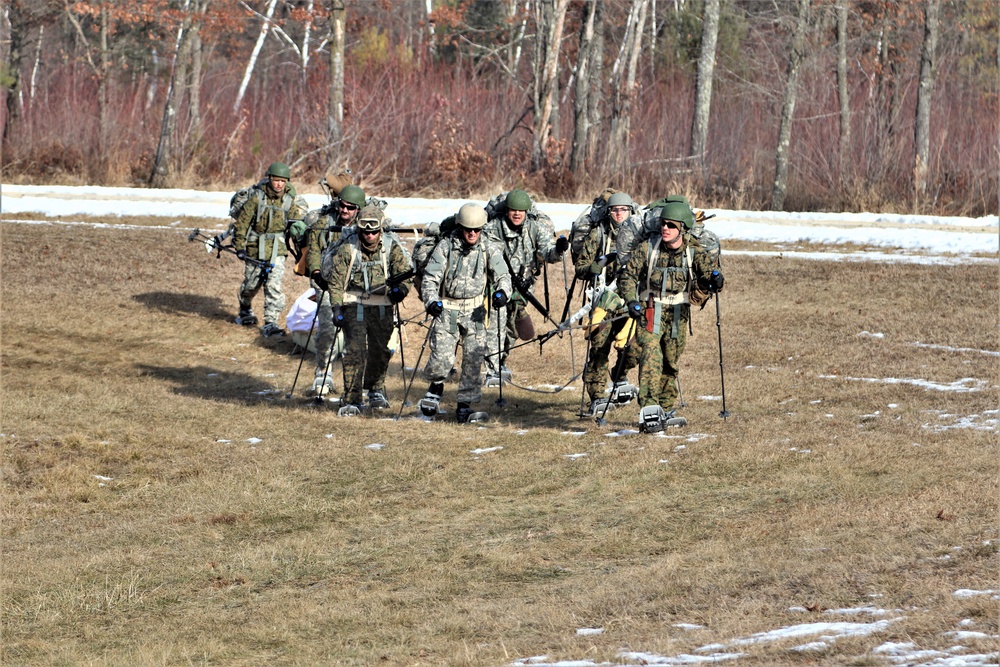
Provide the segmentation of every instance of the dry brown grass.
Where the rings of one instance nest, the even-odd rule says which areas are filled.
[[[611,435],[633,424],[633,409],[612,414],[608,428],[575,417],[580,387],[551,396],[507,388],[510,406],[484,429],[406,419],[340,419],[300,398],[284,400],[298,362],[289,342],[272,343],[231,324],[239,275],[235,262],[208,257],[179,232],[6,224],[2,228],[3,663],[14,665],[502,665],[532,655],[616,662],[622,648],[668,656],[807,621],[873,621],[864,613],[832,617],[823,610],[876,606],[898,620],[874,636],[838,640],[820,655],[788,650],[814,637],[745,646],[741,665],[879,664],[869,651],[884,641],[911,642],[924,649],[952,647],[958,620],[973,619],[976,630],[997,636],[998,603],[989,597],[955,598],[955,589],[997,589],[997,430],[935,428],[997,408],[997,356],[914,346],[918,343],[997,350],[997,266],[937,267],[730,257],[722,308],[728,420],[718,418],[719,371],[714,308],[697,313],[682,376],[690,428],[661,437]],[[511,356],[519,384],[559,383],[569,376],[569,340],[556,340]],[[846,378],[984,379],[984,391],[957,393]],[[396,406],[402,393],[398,360],[393,362],[388,388]],[[423,330],[410,326],[407,362],[415,362]],[[964,640],[975,653],[996,650],[995,640]],[[288,272],[287,292],[296,295],[306,283]],[[576,628],[605,628],[599,636],[577,636]],[[562,292],[556,267],[551,294]],[[477,456],[472,449],[503,447]]]

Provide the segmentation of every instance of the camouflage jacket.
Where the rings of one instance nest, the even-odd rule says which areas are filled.
[[[476,244],[472,246],[466,245],[459,231],[454,231],[436,244],[425,267],[422,280],[421,297],[425,304],[444,299],[462,300],[483,297],[495,290],[501,290],[510,296],[512,288],[508,269],[498,247],[481,234]]]
[[[514,228],[503,218],[494,218],[489,220],[484,228],[484,235],[499,248],[508,262],[513,275],[530,290],[540,268],[539,259],[552,264],[560,260],[561,254],[556,252],[554,235],[550,228],[529,216],[519,228]]]
[[[593,275],[590,270],[591,264],[600,257],[616,250],[616,243],[621,227],[616,228],[610,221],[609,217],[600,223],[593,226],[584,241],[574,264],[576,278],[583,280],[589,280]],[[606,283],[613,282],[617,276],[619,264],[617,260],[607,264],[602,274]],[[622,222],[622,226],[629,223],[629,218]]]
[[[263,197],[253,196],[247,200],[234,224],[234,246],[237,251],[242,250],[261,259],[268,259],[274,254],[283,257],[287,255],[287,248],[284,241],[284,233],[289,220],[301,218],[304,213],[297,203],[293,192],[285,191],[280,196],[266,183],[262,189]],[[259,238],[265,235],[265,243],[262,248]],[[273,248],[275,242],[279,243],[277,249]],[[289,207],[286,215],[285,208],[287,203]]]
[[[307,214],[304,221],[308,227],[306,237],[306,251],[307,275],[311,276],[314,271],[320,270],[323,251],[341,238],[341,231],[332,229],[342,224],[339,220],[335,204],[328,204],[320,209],[314,209]]]
[[[616,246],[619,261],[624,265],[628,263],[632,251],[642,240],[651,235],[659,233],[661,228],[660,213],[660,207],[645,211],[643,215],[633,215],[623,223],[617,239]],[[703,219],[703,212],[699,211],[694,224],[691,228],[685,231],[685,235],[695,238],[711,256],[716,268],[720,266],[721,244],[719,237],[705,227]]]
[[[321,267],[321,275],[328,281],[331,305],[338,306],[348,303],[358,303],[362,305],[389,305],[386,282],[387,278],[407,272],[411,269],[410,258],[399,243],[383,233],[376,247],[370,250],[366,249],[357,235],[350,235],[324,252]],[[411,289],[411,281],[407,280],[399,284],[404,296]]]
[[[651,236],[636,247],[618,280],[617,292],[625,302],[637,301],[645,304],[648,297],[652,297],[654,301],[671,304],[689,303],[693,291],[707,291],[711,273],[715,268],[710,255],[693,236],[685,234],[680,249],[671,250],[662,245],[658,235]]]

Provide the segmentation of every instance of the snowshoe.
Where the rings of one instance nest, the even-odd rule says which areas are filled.
[[[501,381],[504,383],[510,383],[512,379],[512,372],[507,367],[502,367],[500,373],[490,372],[485,377],[484,385],[486,388],[497,387],[501,386]]]
[[[348,404],[338,409],[338,417],[344,417],[361,416],[361,410],[359,406],[354,404]]]
[[[286,335],[286,333],[284,329],[272,322],[269,322],[262,326],[260,330],[262,336],[266,338],[277,337],[282,337]]]
[[[442,383],[432,383],[429,387],[427,392],[423,398],[418,402],[418,407],[422,414],[427,417],[436,417],[439,412],[440,402],[444,387]]]
[[[381,392],[377,391],[368,391],[368,407],[374,410],[383,410],[389,408],[390,406],[389,402]]]
[[[589,415],[593,417],[601,417],[608,411],[616,407],[616,403],[608,398],[601,398],[591,401],[589,411]]]
[[[258,322],[258,320],[251,309],[243,310],[241,309],[238,316],[234,320],[237,325],[246,326],[255,326]]]
[[[469,407],[459,407],[456,412],[456,419],[458,423],[475,423],[488,420],[488,413],[481,411],[474,411]]]
[[[324,383],[323,378],[321,377],[315,379],[311,391],[312,395],[316,397],[323,397],[333,392],[334,388],[333,384],[329,382]]]
[[[679,427],[687,424],[687,420],[682,417],[677,417],[674,410],[664,411],[659,405],[651,405],[641,409],[639,415],[639,431],[645,433],[655,433],[663,431],[666,427]]]
[[[609,400],[616,405],[623,405],[635,400],[638,395],[638,388],[626,380],[615,382],[612,388]]]

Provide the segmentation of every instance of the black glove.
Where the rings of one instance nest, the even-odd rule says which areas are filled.
[[[440,301],[434,301],[432,302],[428,302],[425,307],[426,312],[433,317],[439,316],[443,311],[443,303]]]
[[[502,290],[498,290],[493,294],[492,299],[492,307],[497,310],[506,306],[508,302],[508,297],[506,293]]]
[[[406,294],[401,287],[397,285],[391,288],[388,293],[388,297],[391,303],[397,304],[403,301],[406,295]]]
[[[600,256],[591,264],[590,271],[595,275],[600,274],[609,263],[614,263],[617,258],[617,252],[612,252],[605,255]]]
[[[716,292],[720,292],[723,288],[724,284],[724,276],[718,270],[714,270],[711,275],[709,284],[712,291]]]
[[[643,315],[643,311],[642,306],[639,301],[630,301],[627,306],[628,315],[632,318],[637,320],[641,319]]]
[[[323,277],[320,270],[316,270],[311,274],[311,278],[322,291],[328,291],[329,285],[327,281]]]
[[[340,306],[335,306],[332,310],[332,317],[335,327],[342,328],[345,322],[345,316]]]
[[[236,252],[236,256],[239,260],[243,261],[247,261],[248,256],[245,250],[237,250]]]
[[[569,247],[569,240],[565,236],[561,236],[557,238],[555,245],[555,249],[558,254],[564,253]]]

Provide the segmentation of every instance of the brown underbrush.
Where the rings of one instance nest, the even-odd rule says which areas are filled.
[[[179,230],[116,229],[6,223],[2,228],[2,285],[3,663],[14,665],[503,665],[532,656],[617,663],[624,649],[664,656],[691,654],[710,644],[744,655],[739,665],[881,664],[871,650],[887,641],[943,650],[961,640],[972,653],[996,651],[998,604],[993,595],[956,596],[955,591],[997,589],[997,265],[937,266],[816,261],[740,254],[725,259],[726,283],[718,314],[713,303],[696,313],[681,376],[688,426],[656,437],[634,434],[635,407],[610,412],[606,426],[578,417],[580,381],[551,394],[579,370],[585,350],[580,333],[517,349],[509,360],[518,386],[504,386],[507,408],[496,407],[496,389],[486,389],[482,406],[493,418],[481,427],[416,419],[410,406],[395,420],[404,391],[398,356],[390,366],[388,415],[346,419],[306,398],[314,361],[307,356],[293,398],[286,399],[300,361],[290,340],[272,340],[231,324],[240,272],[233,258],[208,256]],[[890,620],[876,632],[835,640],[812,654],[791,649],[816,637],[739,643],[755,633],[826,621],[869,623]],[[406,300],[406,365],[414,366],[424,340],[416,298]],[[562,312],[562,269],[549,270],[552,310]],[[288,271],[284,287],[290,303],[308,284]],[[984,638],[948,637],[964,620]],[[408,397],[415,402],[426,386],[418,377]],[[728,419],[720,418],[722,368]],[[448,384],[444,404],[453,407],[455,384]]]

